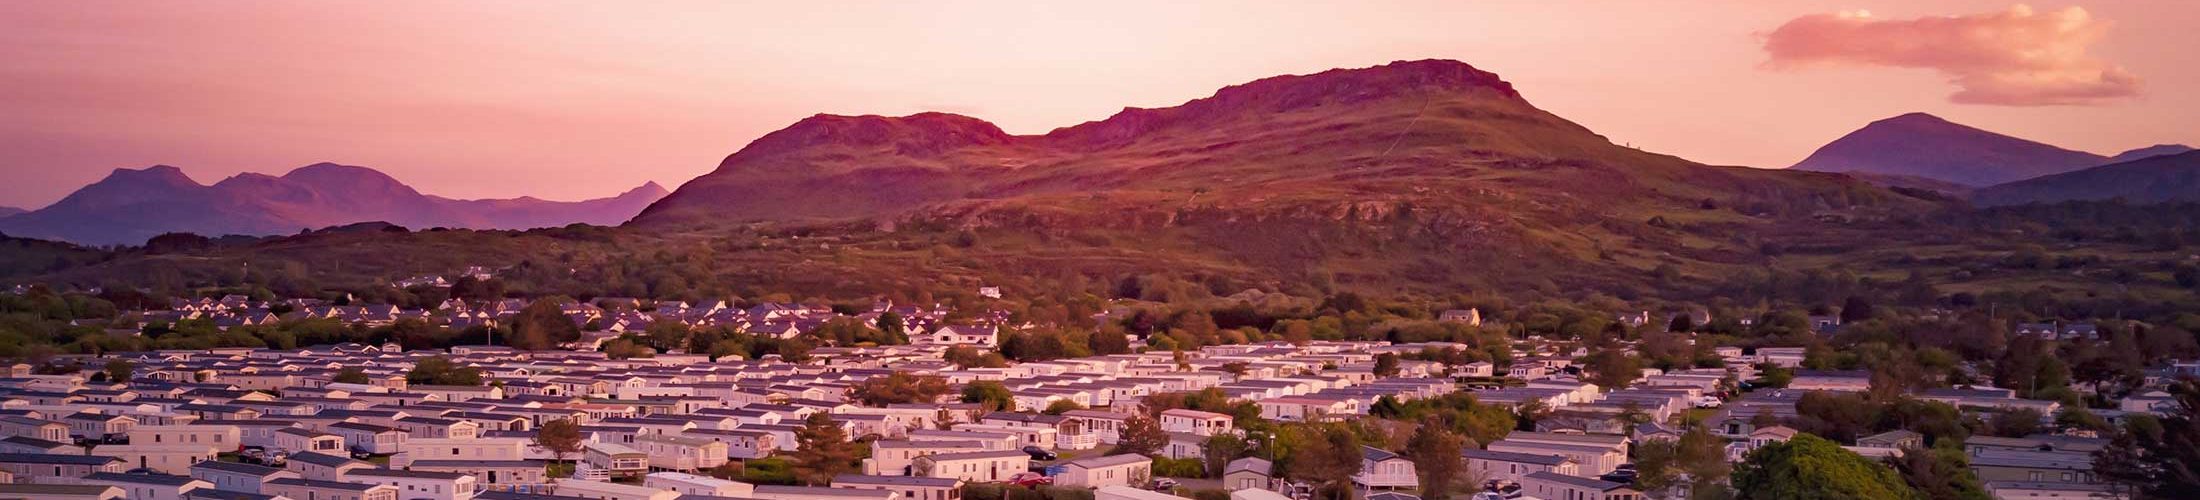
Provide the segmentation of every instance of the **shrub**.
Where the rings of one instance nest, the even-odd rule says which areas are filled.
[[[1155,458],[1152,470],[1154,475],[1166,477],[1189,478],[1207,478],[1204,461],[1198,459],[1188,458],[1183,459]]]

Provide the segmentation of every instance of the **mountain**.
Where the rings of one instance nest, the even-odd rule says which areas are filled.
[[[2133,161],[2102,166],[1982,188],[1973,193],[1973,202],[1980,205],[2008,205],[2121,198],[2132,203],[2200,202],[2200,151],[2188,151],[2180,154],[2152,156]]]
[[[2,218],[26,212],[26,210],[21,208],[5,206],[0,206],[0,218]]]
[[[817,115],[760,137],[641,213],[627,228],[655,235],[763,223],[820,228],[802,234],[840,238],[891,238],[884,251],[928,247],[932,232],[989,234],[984,267],[1004,277],[1022,272],[1110,274],[1129,267],[1301,281],[1319,273],[1335,280],[1389,283],[1475,280],[1474,284],[1635,280],[1663,262],[1741,263],[1763,258],[1751,238],[1759,232],[1922,209],[1933,204],[1836,174],[1710,166],[1618,145],[1586,128],[1537,108],[1499,76],[1456,61],[1428,60],[1260,79],[1168,108],[1123,110],[1113,116],[1036,135],[1015,135],[977,118],[937,112],[898,117]],[[974,239],[950,235],[947,246],[969,245]]]
[[[1355,202],[1458,204],[1463,201],[1501,202],[1514,190],[1548,190],[1534,205],[1574,207],[1609,196],[1701,199],[1764,195],[1764,191],[1815,190],[1804,182],[1833,182],[1828,178],[1713,167],[1615,145],[1592,131],[1536,108],[1498,76],[1455,61],[1433,60],[1265,79],[1222,89],[1212,96],[1165,109],[1126,109],[1109,118],[1034,135],[1012,135],[983,120],[939,112],[900,117],[817,115],[761,137],[728,157],[712,172],[690,181],[636,217],[641,226],[718,221],[789,221],[972,215],[987,210],[1038,205],[1118,208],[1167,200],[1189,206],[1335,208]],[[1078,213],[1048,209],[1048,216]]]
[[[202,185],[171,165],[140,169],[117,169],[106,178],[80,189],[51,206],[0,219],[0,233],[100,245],[139,244],[156,234],[186,232],[208,235],[280,235],[307,229],[369,221],[384,221],[404,226],[491,229],[519,229],[580,223],[611,225],[621,223],[666,193],[659,185],[649,183],[616,197],[574,202],[557,202],[526,198],[506,200],[456,200],[426,195],[379,171],[363,167],[321,163],[298,168],[279,177],[256,173],[239,174],[211,185]]]
[[[2101,165],[2109,159],[2094,154],[2066,149],[1961,125],[1926,113],[1911,113],[1873,122],[1820,148],[1791,169],[1830,172],[1851,172],[1921,177],[1971,186],[1985,186]]]
[[[2102,164],[2122,163],[2159,156],[2171,155],[2194,151],[2193,147],[2181,144],[2161,144],[2152,146],[2125,151],[2110,158]]]

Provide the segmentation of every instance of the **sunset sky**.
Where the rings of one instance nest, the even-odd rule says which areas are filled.
[[[1260,77],[1424,58],[1457,59],[1504,76],[1536,104],[1622,142],[1707,163],[1781,168],[1871,120],[1918,110],[2020,137],[2106,154],[2158,143],[2200,143],[2200,1],[2138,0],[2019,4],[2004,0],[1377,1],[845,2],[290,2],[77,2],[0,2],[0,176],[0,206],[41,207],[117,168],[170,163],[206,184],[245,171],[277,173],[319,161],[372,166],[431,194],[463,198],[533,196],[562,200],[608,196],[649,180],[676,187],[756,137],[815,113],[896,115],[939,110],[987,119],[1014,133],[1037,133],[1107,116],[1126,106],[1167,107]]]

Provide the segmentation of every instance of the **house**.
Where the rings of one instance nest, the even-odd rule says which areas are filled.
[[[1083,434],[1092,436],[1097,444],[1115,444],[1119,439],[1120,434],[1130,415],[1122,413],[1094,410],[1071,410],[1060,415],[1073,422],[1081,429]]]
[[[1275,490],[1278,484],[1273,476],[1273,463],[1262,458],[1247,457],[1234,460],[1227,464],[1222,479],[1222,488],[1229,490]]]
[[[387,485],[395,488],[403,500],[470,500],[477,490],[475,477],[463,473],[369,468],[352,470],[344,476],[345,480],[351,482]]]
[[[477,484],[483,491],[507,492],[523,494],[548,493],[553,487],[546,475],[547,461],[535,460],[516,460],[504,461],[482,460],[419,460],[411,463],[409,470],[462,473],[476,478]]]
[[[1161,412],[1159,420],[1160,426],[1166,432],[1178,432],[1206,436],[1234,432],[1232,416],[1218,413],[1184,409],[1172,409]]]
[[[290,456],[285,465],[286,469],[297,473],[300,479],[320,481],[337,481],[350,471],[361,469],[375,468],[375,464],[340,456],[309,452],[301,452]]]
[[[282,478],[269,481],[263,488],[263,494],[307,500],[399,500],[399,493],[396,488],[388,485],[345,482],[296,478]]]
[[[1364,489],[1392,489],[1416,487],[1418,483],[1414,465],[1410,460],[1390,452],[1372,447],[1362,446],[1362,460],[1361,471],[1353,476],[1354,483]]]
[[[184,475],[188,474],[191,466],[197,463],[216,459],[219,450],[210,446],[195,444],[128,444],[124,445],[104,445],[95,447],[88,453],[92,455],[114,457],[124,460],[130,467],[150,469],[165,474]]]
[[[1973,452],[1969,458],[1971,469],[1981,482],[2008,481],[2043,483],[2100,483],[2093,471],[2094,462],[2090,453],[2066,451],[1982,450]]]
[[[699,429],[683,432],[680,436],[712,440],[727,444],[728,457],[735,459],[751,459],[768,457],[778,447],[776,434],[769,432],[735,428],[737,429]]]
[[[997,344],[997,330],[989,327],[952,325],[942,327],[930,333],[913,336],[912,343],[923,345],[959,345],[992,346]]]
[[[1100,488],[1094,491],[1094,500],[1182,500],[1182,497],[1160,492],[1151,491],[1136,487],[1112,485]]]
[[[185,476],[177,476],[162,474],[133,474],[101,472],[85,476],[80,480],[80,484],[112,486],[122,488],[129,500],[186,500],[186,495],[195,490],[213,488],[211,483]]]
[[[1923,435],[1912,431],[1898,429],[1893,431],[1857,438],[1857,446],[1871,448],[1905,449],[1910,448],[1923,448]]]
[[[60,454],[85,455],[85,448],[71,443],[62,443],[18,436],[0,438],[0,453],[49,454]]]
[[[353,422],[338,422],[327,426],[327,432],[340,437],[351,451],[380,455],[393,454],[402,450],[402,445],[407,441],[408,435],[405,431],[392,427]]]
[[[1257,402],[1265,419],[1290,422],[1315,422],[1327,420],[1335,416],[1347,416],[1361,413],[1361,402],[1356,399],[1329,399],[1314,397],[1301,397],[1296,396],[1263,399]]]
[[[1458,309],[1446,310],[1439,314],[1438,321],[1464,323],[1470,326],[1477,326],[1481,325],[1483,321],[1478,309],[1469,308],[1467,309]]]
[[[71,435],[82,439],[103,442],[111,442],[123,439],[138,422],[136,418],[125,415],[86,413],[76,413],[63,418],[64,423],[69,426]]]
[[[585,444],[582,461],[589,469],[603,472],[612,477],[634,477],[643,475],[647,472],[652,459],[647,453],[625,446],[614,443],[599,443]]]
[[[309,452],[329,454],[346,454],[344,440],[341,436],[300,428],[279,428],[275,433],[275,445],[271,449],[295,453],[300,452]]]
[[[214,461],[204,461],[192,466],[189,476],[209,483],[217,490],[253,493],[261,493],[263,485],[268,481],[275,479],[300,477],[298,473],[278,468],[234,462]]]
[[[760,485],[755,487],[753,498],[760,500],[900,500],[900,494],[894,491],[853,488],[814,487],[792,486]]]
[[[1838,371],[1810,370],[1797,370],[1786,389],[1792,390],[1808,391],[1864,392],[1870,389],[1869,373],[1860,370]]]
[[[239,427],[232,425],[215,425],[187,424],[185,425],[146,425],[133,427],[129,434],[129,442],[133,444],[196,444],[210,446],[224,452],[236,450],[243,446],[242,432]]]
[[[107,485],[75,484],[0,484],[0,498],[15,498],[49,500],[125,500],[127,493],[122,487]]]
[[[2047,482],[2005,481],[1989,481],[1982,484],[1988,494],[1997,499],[2083,500],[2128,498],[2128,492],[2117,485],[2102,483],[2069,483]]]
[[[1523,477],[1520,483],[1522,487],[1521,492],[1525,495],[1548,499],[1587,500],[1643,500],[1643,494],[1627,485],[1585,477],[1546,472],[1533,472]]]
[[[636,448],[649,455],[649,467],[662,470],[683,471],[696,471],[718,467],[728,461],[728,444],[718,441],[689,437],[658,435],[644,435],[635,437]]]
[[[1167,433],[1168,440],[1160,452],[1160,456],[1172,459],[1198,459],[1204,456],[1204,445],[1207,438],[1194,434],[1178,432]]]
[[[0,436],[19,436],[58,442],[71,442],[70,426],[64,423],[12,415],[0,416]]]
[[[1513,432],[1503,439],[1490,443],[1485,449],[1492,451],[1526,454],[1566,456],[1577,464],[1579,474],[1583,476],[1600,476],[1611,472],[1626,461],[1627,438],[1615,436],[1574,435],[1533,432]]]
[[[402,451],[391,458],[391,466],[402,467],[414,460],[481,460],[504,461],[526,459],[527,438],[510,437],[481,437],[469,439],[427,439],[410,437],[399,447]]]
[[[953,478],[944,478],[842,474],[833,478],[830,485],[834,488],[842,488],[889,491],[899,493],[899,498],[906,500],[960,500],[960,488],[963,484],[961,480]]]
[[[130,467],[121,459],[108,456],[24,454],[0,454],[0,471],[5,471],[18,483],[53,484],[73,483],[76,479],[97,472],[122,472]]]
[[[1059,464],[1060,470],[1054,477],[1056,486],[1092,488],[1115,486],[1144,487],[1152,475],[1152,459],[1134,454],[1125,454],[1087,458],[1068,461]]]
[[[1454,375],[1469,377],[1481,377],[1485,378],[1494,376],[1494,371],[1495,365],[1486,361],[1475,361],[1462,366],[1458,370]]]
[[[1529,473],[1548,472],[1572,476],[1579,476],[1578,466],[1573,460],[1562,455],[1502,452],[1468,448],[1462,451],[1465,469],[1485,480],[1499,480],[1516,483],[1522,481]]]
[[[928,455],[916,458],[911,465],[912,475],[939,478],[955,478],[970,482],[998,482],[1007,480],[1009,476],[1029,470],[1030,456],[1021,451],[982,451]]]
[[[425,394],[438,400],[456,402],[483,399],[495,400],[504,398],[504,394],[501,388],[485,386],[416,385],[408,387],[408,391]]]
[[[567,478],[555,480],[557,496],[598,500],[671,500],[681,497],[681,493],[671,490],[639,485],[633,485],[594,481],[586,481]]]
[[[683,495],[722,497],[749,497],[753,492],[753,485],[741,482],[724,480],[705,476],[676,472],[655,472],[646,475],[642,484],[646,487],[671,490]]]
[[[1799,432],[1786,426],[1775,425],[1756,429],[1751,432],[1747,441],[1750,449],[1760,448],[1792,439]]]
[[[863,473],[870,475],[909,475],[910,467],[918,457],[946,453],[1013,450],[1013,448],[993,449],[981,441],[961,440],[882,440],[871,442],[871,456],[862,461]]]

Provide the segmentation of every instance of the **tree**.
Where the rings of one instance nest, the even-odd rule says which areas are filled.
[[[367,384],[371,383],[371,379],[362,369],[355,367],[348,367],[339,371],[333,378],[333,382],[339,383],[360,384]]]
[[[881,314],[875,321],[875,326],[885,338],[897,340],[893,342],[880,342],[884,344],[904,344],[908,343],[905,318],[897,312],[888,311]]]
[[[1363,455],[1359,438],[1352,430],[1340,425],[1322,425],[1295,428],[1293,432],[1286,434],[1287,447],[1291,450],[1285,470],[1287,477],[1317,485],[1316,498],[1323,500],[1345,500],[1351,497],[1350,478],[1361,471]]]
[[[1134,413],[1126,420],[1118,442],[1111,454],[1118,455],[1126,454],[1151,455],[1159,451],[1168,444],[1169,437],[1161,428],[1156,419],[1143,413]]]
[[[978,403],[985,411],[1012,411],[1018,408],[1013,395],[1007,388],[997,381],[976,381],[965,385],[961,392],[961,401],[965,403]]]
[[[1007,360],[997,352],[984,352],[967,345],[958,345],[949,348],[943,355],[943,360],[962,368],[998,368],[1007,366]]]
[[[107,380],[114,383],[126,383],[130,381],[133,375],[135,367],[134,364],[126,360],[117,358],[109,360],[104,367],[103,373],[107,375]]]
[[[950,391],[946,378],[935,375],[919,375],[897,371],[888,375],[871,377],[855,385],[854,396],[858,401],[870,406],[885,406],[891,404],[920,403],[932,403]]]
[[[420,360],[407,375],[408,383],[422,385],[445,385],[478,386],[483,384],[479,368],[468,366],[459,366],[447,357],[436,356]]]
[[[1758,387],[1784,388],[1793,380],[1793,369],[1765,363],[1757,366],[1759,378],[1752,383]]]
[[[2095,466],[2105,476],[2137,490],[2149,498],[2200,498],[2200,381],[2184,380],[2169,387],[2172,401],[2164,416],[2157,418],[2142,414],[2129,416],[2123,431],[2115,435],[2110,446],[2100,453]]]
[[[1842,448],[1834,442],[1806,433],[1799,433],[1788,441],[1767,445],[1750,452],[1735,469],[1731,480],[1739,499],[1915,499],[1917,494],[1890,468]]]
[[[1387,378],[1394,377],[1400,372],[1399,363],[1399,357],[1393,353],[1383,353],[1376,356],[1373,371],[1374,375],[1379,378]]]
[[[1084,406],[1072,400],[1063,399],[1051,402],[1043,411],[1044,414],[1051,415],[1060,415],[1069,411],[1084,409]]]
[[[551,453],[556,460],[562,462],[568,456],[581,452],[584,440],[579,424],[568,418],[560,418],[545,423],[537,430],[533,442]]]
[[[1640,377],[1643,363],[1642,359],[1618,348],[1605,348],[1591,355],[1584,360],[1584,369],[1589,375],[1588,382],[1610,390],[1615,390],[1626,387],[1631,382]]]
[[[856,470],[857,451],[855,445],[849,442],[845,431],[825,413],[814,413],[805,420],[803,426],[796,430],[797,450],[791,455],[796,479],[806,485],[816,486],[830,483],[833,477]]]
[[[636,358],[649,358],[654,356],[654,351],[649,347],[626,337],[621,337],[606,343],[602,350],[607,358],[616,360]]]
[[[1253,448],[1246,438],[1236,433],[1219,433],[1205,439],[1202,444],[1202,457],[1208,477],[1222,478],[1229,462],[1245,456]]]
[[[513,320],[511,347],[524,350],[544,350],[555,349],[559,344],[578,340],[581,333],[579,327],[563,313],[562,304],[572,300],[560,295],[536,300],[523,309]]]
[[[1960,447],[1942,446],[1931,449],[1905,449],[1900,454],[1887,458],[1888,463],[1895,468],[1903,480],[1923,498],[1966,500],[1988,500],[1992,498],[1982,487],[1976,477],[1969,468],[1967,456]]]
[[[1869,300],[1860,296],[1850,296],[1845,300],[1838,317],[1842,323],[1854,323],[1870,319],[1875,315],[1874,308]]]
[[[1449,498],[1452,491],[1458,484],[1457,479],[1465,471],[1461,461],[1461,453],[1465,446],[1464,439],[1448,431],[1433,419],[1423,422],[1408,441],[1403,455],[1414,464],[1423,496],[1433,498]]]
[[[1690,429],[1677,439],[1667,440],[1648,440],[1637,443],[1632,450],[1638,473],[1636,484],[1642,491],[1663,491],[1675,485],[1685,474],[1697,491],[1715,489],[1723,491],[1725,486],[1720,485],[1730,472],[1730,466],[1726,462],[1725,441],[1699,426]]]
[[[2040,411],[2029,408],[2020,408],[2012,410],[2000,412],[1991,417],[1988,422],[1988,433],[1996,436],[2007,437],[2022,437],[2039,432],[2044,417]]]

